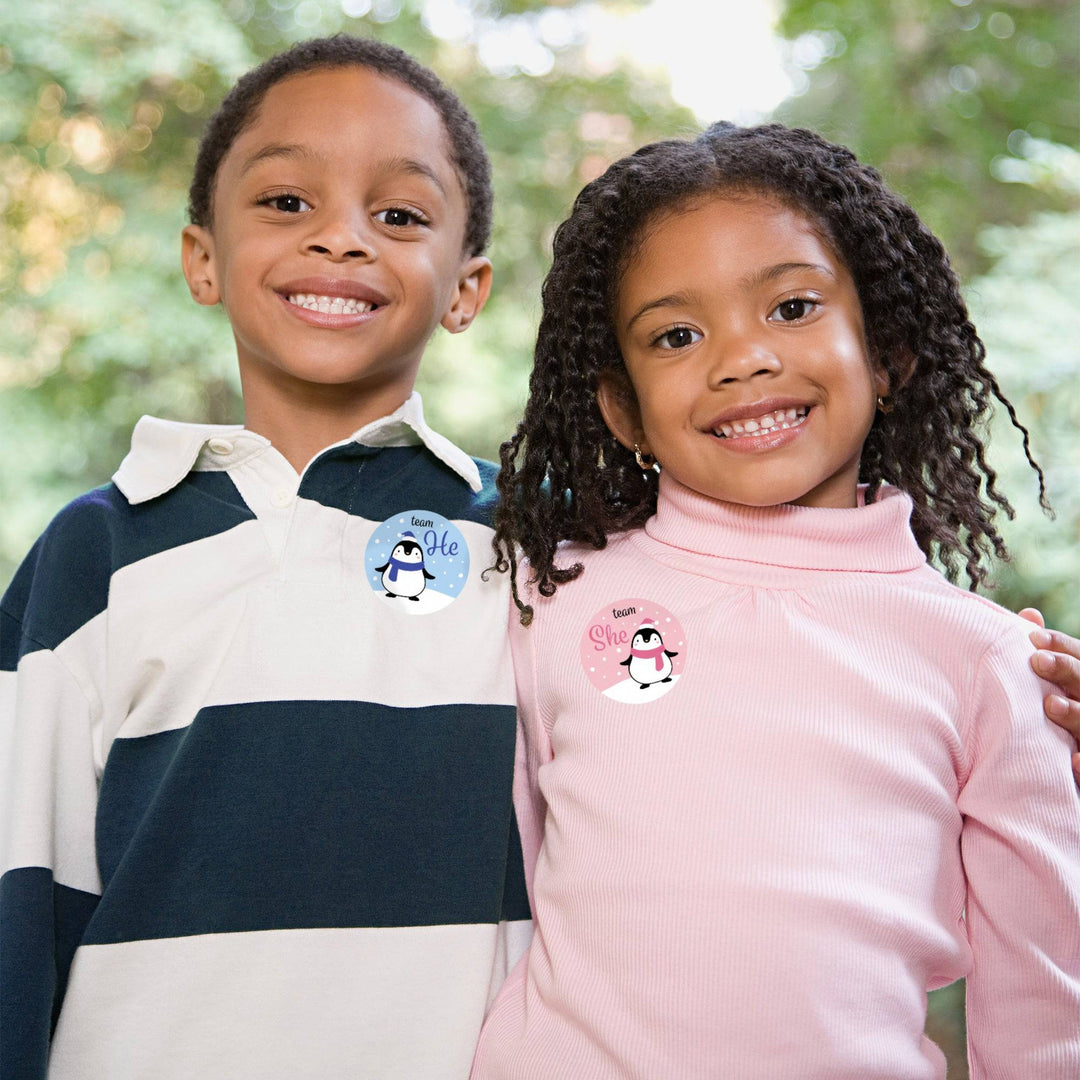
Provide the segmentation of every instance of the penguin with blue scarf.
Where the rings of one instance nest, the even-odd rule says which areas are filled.
[[[393,598],[403,597],[417,602],[424,591],[428,580],[434,580],[435,576],[427,571],[424,565],[422,548],[411,531],[404,531],[392,551],[389,560],[382,566],[374,568],[377,572],[382,574],[381,582],[387,596]]]

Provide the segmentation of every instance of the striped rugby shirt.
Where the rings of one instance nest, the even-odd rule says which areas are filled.
[[[491,561],[494,466],[476,462],[426,426],[415,393],[400,409],[319,454],[299,476],[266,439],[241,428],[142,420],[113,483],[73,501],[49,526],[4,594],[0,624],[0,1080],[35,1078],[348,1078],[430,1080],[466,1077],[482,1017],[497,987],[526,944],[529,925],[519,843],[510,800],[515,734],[514,687],[507,641],[507,576],[480,577]]]

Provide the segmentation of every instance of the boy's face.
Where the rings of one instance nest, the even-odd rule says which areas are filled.
[[[213,228],[190,226],[184,230],[184,271],[193,295],[201,304],[223,303],[235,337],[245,394],[258,385],[301,394],[316,384],[363,392],[393,408],[410,393],[423,349],[438,324],[455,333],[466,328],[482,307],[490,286],[489,260],[462,254],[467,205],[457,173],[447,154],[447,134],[436,108],[405,85],[359,66],[293,75],[269,88],[253,122],[236,140],[221,163],[213,192]]]

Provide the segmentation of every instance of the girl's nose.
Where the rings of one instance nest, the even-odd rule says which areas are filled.
[[[715,350],[710,358],[709,385],[715,387],[746,381],[758,377],[767,377],[781,373],[783,366],[781,360],[771,348],[749,337],[732,337]]]
[[[357,260],[372,261],[378,256],[371,232],[367,225],[367,215],[359,211],[345,212],[325,215],[309,233],[304,243],[305,250],[309,253],[323,256],[335,262]]]

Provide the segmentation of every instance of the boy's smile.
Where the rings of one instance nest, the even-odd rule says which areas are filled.
[[[283,80],[268,89],[250,125],[238,135],[221,164],[214,189],[212,228],[189,226],[184,235],[184,269],[194,296],[202,303],[223,303],[234,333],[248,413],[263,396],[295,401],[331,396],[362,401],[354,426],[392,411],[409,395],[426,342],[440,323],[453,333],[465,328],[483,305],[490,283],[490,262],[462,252],[467,209],[461,183],[449,156],[445,126],[434,105],[402,83],[360,66],[306,72]]]
[[[806,217],[771,200],[751,195],[709,198],[666,215],[649,226],[619,285],[616,332],[634,395],[613,374],[601,379],[598,400],[609,426],[624,445],[639,444],[681,483],[712,498],[749,505],[855,506],[861,449],[873,421],[876,396],[887,392],[887,383],[867,356],[859,298],[849,272]]]
[[[374,312],[389,303],[389,298],[379,291],[348,279],[322,278],[306,278],[288,283],[279,293],[283,301],[300,310],[292,313],[313,325],[330,327],[358,325],[370,319]]]

